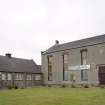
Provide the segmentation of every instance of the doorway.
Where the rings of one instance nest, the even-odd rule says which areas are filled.
[[[100,85],[104,85],[105,83],[105,66],[100,66],[99,69],[98,75],[99,79],[99,83]]]

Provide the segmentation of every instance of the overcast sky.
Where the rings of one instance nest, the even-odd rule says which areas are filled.
[[[59,40],[61,44],[62,43],[69,42],[71,41],[80,39],[94,36],[104,34],[105,32],[105,0],[0,0],[0,55],[4,55],[6,53],[11,53],[15,57],[33,59],[37,64],[41,64],[41,60],[40,51],[43,51],[48,48],[54,44],[55,44],[55,40]]]

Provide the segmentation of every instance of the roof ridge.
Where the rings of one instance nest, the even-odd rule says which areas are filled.
[[[66,43],[58,44],[61,45],[72,43],[80,41],[86,40],[94,38],[96,38],[100,37],[105,36],[105,34],[103,34],[101,35],[95,36],[84,38],[77,40],[71,41]]]
[[[100,35],[91,37],[85,38],[78,40],[73,41],[61,44],[60,44],[57,46],[53,46],[48,49],[46,51],[45,50],[43,54],[49,53],[47,54],[55,52],[62,51],[70,49],[84,47],[88,46],[93,45],[104,43],[105,43],[105,34],[102,35]]]
[[[12,57],[8,59],[15,59],[26,60],[30,61],[34,59],[21,58],[16,57]],[[2,57],[7,57],[4,55],[0,55]]]

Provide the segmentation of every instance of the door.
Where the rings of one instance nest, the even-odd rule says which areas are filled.
[[[99,69],[99,74],[98,72],[99,80],[99,84],[103,85],[104,83],[105,85],[105,66],[100,66]]]

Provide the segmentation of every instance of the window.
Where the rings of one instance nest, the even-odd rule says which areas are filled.
[[[0,71],[0,81],[2,78],[2,73]]]
[[[88,80],[87,75],[87,70],[81,70],[81,80],[83,81],[87,81]]]
[[[12,80],[12,74],[11,73],[7,73],[7,80]]]
[[[63,54],[63,80],[67,81],[68,79],[68,54]]]
[[[31,74],[27,74],[27,80],[32,80],[32,75]]]
[[[36,75],[35,78],[35,80],[41,80],[41,75]]]
[[[2,73],[2,80],[6,80],[6,73]]]
[[[81,65],[86,65],[87,63],[87,50],[83,50],[82,52],[81,50]]]
[[[15,80],[22,80],[23,78],[23,74],[21,73],[16,73],[15,78]]]
[[[53,76],[52,78],[53,75],[52,70],[52,56],[48,56],[48,81],[52,81],[53,80]]]
[[[86,65],[87,63],[87,49],[83,49],[85,50],[81,50],[81,65]],[[87,79],[87,70],[81,70],[81,79],[82,81],[86,81]]]

